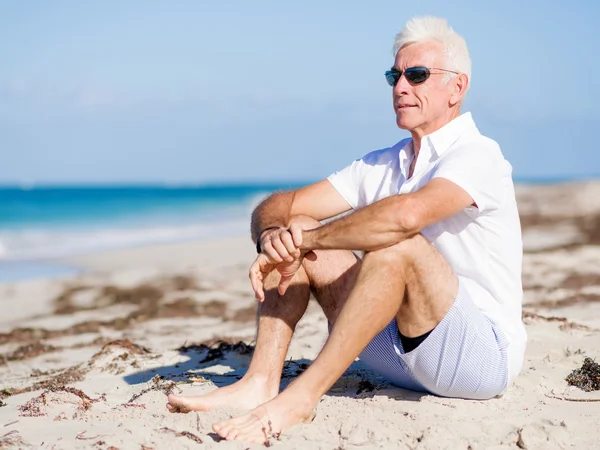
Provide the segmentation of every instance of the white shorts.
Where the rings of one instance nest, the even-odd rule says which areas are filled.
[[[432,393],[440,396],[473,399],[488,399],[500,394],[506,389],[508,380],[507,353],[508,342],[502,331],[486,316],[478,309],[459,282],[459,290],[453,305],[441,321],[423,342],[415,349],[408,353],[404,352],[395,319],[372,340],[360,355],[360,360],[373,370],[397,386],[407,389]]]

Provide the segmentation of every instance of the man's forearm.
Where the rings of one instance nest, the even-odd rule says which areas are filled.
[[[419,232],[412,223],[409,211],[402,207],[402,199],[398,196],[392,196],[379,201],[316,229],[303,232],[301,250],[330,249],[343,249],[369,251],[381,249],[397,243]]]
[[[261,231],[271,226],[278,226],[285,227],[289,223],[292,205],[295,193],[293,192],[286,192],[274,193],[262,202],[253,212],[251,220],[251,232],[252,240],[256,242]]]

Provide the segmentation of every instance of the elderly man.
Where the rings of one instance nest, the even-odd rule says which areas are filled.
[[[310,421],[319,400],[357,357],[392,383],[403,388],[451,397],[486,399],[502,394],[521,369],[527,336],[521,320],[521,278],[522,242],[510,167],[496,142],[480,134],[470,114],[459,112],[470,82],[471,64],[465,41],[440,18],[413,18],[395,38],[395,62],[385,75],[393,90],[393,105],[397,125],[412,135],[389,148],[370,153],[322,181],[292,192],[273,194],[253,212],[252,233],[260,253],[250,270],[252,285],[260,302],[256,348],[246,375],[238,382],[200,397],[168,397],[170,411],[206,410],[225,404],[251,409],[248,414],[214,425],[214,430],[224,438],[264,443],[267,432],[278,432],[298,423]],[[327,342],[312,365],[279,394],[282,367],[294,328],[306,310],[311,290],[324,311],[331,327]],[[322,225],[320,221],[349,211],[353,212]],[[351,250],[365,251],[361,261]]]

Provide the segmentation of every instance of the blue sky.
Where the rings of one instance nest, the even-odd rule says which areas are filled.
[[[96,183],[135,182],[195,183],[258,180],[318,180],[372,150],[389,146],[407,135],[395,126],[390,90],[382,74],[394,62],[391,49],[395,35],[412,15],[442,15],[467,40],[473,61],[473,81],[464,110],[470,110],[482,131],[499,142],[507,159],[513,164],[515,177],[578,177],[600,173],[600,147],[593,133],[600,128],[599,36],[600,6],[597,2],[548,0],[487,2],[473,1],[275,1],[161,1],[68,1],[40,2],[1,2],[0,11],[0,183]]]

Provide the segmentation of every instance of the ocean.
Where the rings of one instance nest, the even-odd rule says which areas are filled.
[[[223,236],[243,235],[249,233],[250,214],[256,205],[270,193],[276,190],[297,188],[303,184],[239,184],[196,186],[61,186],[31,187],[0,187],[0,283],[73,274],[81,269],[55,262],[60,258],[114,249]]]
[[[262,199],[275,190],[293,189],[309,183],[228,184],[196,186],[0,186],[0,283],[75,274],[82,270],[56,261],[61,258],[102,251],[154,244],[248,234],[251,211]],[[575,181],[571,178],[517,179],[516,182],[542,184]]]

